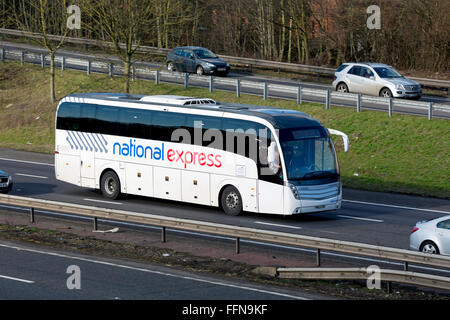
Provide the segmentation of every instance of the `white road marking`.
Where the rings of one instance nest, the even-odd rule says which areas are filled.
[[[302,227],[292,226],[279,224],[269,223],[257,221],[256,221],[253,223],[259,224],[273,226],[288,228],[297,229],[302,229]]]
[[[360,257],[338,253],[323,251],[322,254],[337,257],[378,263],[383,263],[398,266],[403,266],[403,263],[377,259],[375,258]],[[296,251],[312,253],[316,253],[316,250],[277,244],[262,242],[251,240],[241,239],[241,243],[246,243],[277,248],[287,249]],[[166,230],[176,233],[200,236],[208,238],[226,240],[235,242],[235,238],[224,236],[212,235],[203,233],[173,229],[170,228]],[[145,229],[160,230],[162,227],[151,226],[124,222],[114,221],[114,225],[126,225],[136,227],[140,227]],[[450,270],[434,268],[435,267],[427,267],[420,265],[416,265],[410,264],[410,266],[419,269],[442,272],[446,273],[450,273]],[[47,213],[51,215],[73,217],[77,215],[73,215],[51,212],[43,210],[36,210],[35,213]],[[0,207],[11,208],[17,209],[23,211],[29,211],[29,209],[5,205],[0,205]],[[98,219],[99,223],[105,222],[106,223],[111,223],[111,220],[102,219]],[[90,220],[91,218],[80,216],[76,217],[82,220]]]
[[[19,279],[19,278],[12,277],[1,275],[0,274],[0,278],[11,280],[22,282],[30,284],[34,283],[34,281],[27,280],[23,279]]]
[[[350,219],[361,220],[373,222],[377,222],[380,223],[385,221],[383,220],[373,219],[358,217],[343,215],[337,215],[338,217]]]
[[[45,163],[37,162],[28,161],[22,160],[10,159],[4,158],[0,158],[0,160],[7,161],[17,162],[24,163],[40,165],[50,166],[54,166],[54,164]]]
[[[115,202],[100,200],[94,199],[84,198],[83,200],[85,201],[96,202],[108,204],[112,204],[121,205],[123,204],[119,202]]]
[[[144,272],[166,276],[176,278],[178,278],[217,285],[251,291],[269,294],[289,298],[303,300],[310,300],[304,297],[266,290],[243,286],[240,284],[234,284],[221,282],[198,278],[190,276],[185,276],[147,269],[118,264],[110,262],[101,261],[92,259],[51,252],[38,250],[7,245],[3,244],[0,244],[0,248],[1,247],[12,249],[53,256],[64,258],[71,259],[93,263],[103,265]]]
[[[413,210],[421,211],[430,212],[440,213],[450,215],[450,212],[448,211],[444,211],[429,209],[418,208],[402,206],[393,205],[378,203],[366,202],[362,201],[346,200],[345,199],[342,201],[352,203],[369,205],[378,206],[389,207],[402,209]]]
[[[20,176],[35,178],[42,179],[48,179],[48,177],[35,175],[24,174],[20,173],[15,173],[15,175]]]

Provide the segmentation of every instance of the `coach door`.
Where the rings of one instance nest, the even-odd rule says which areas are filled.
[[[93,143],[92,138],[93,134],[80,133],[81,138],[84,140],[85,145],[80,152],[80,166],[81,186],[86,187],[90,187],[95,188],[95,147]]]
[[[260,137],[260,141],[266,138],[269,146],[260,143],[258,147],[259,151],[259,165],[258,198],[259,213],[276,214],[282,214],[284,211],[284,187],[282,175],[282,168],[279,150],[275,142],[271,140],[270,136],[268,137]]]

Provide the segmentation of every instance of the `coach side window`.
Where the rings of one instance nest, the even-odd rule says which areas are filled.
[[[192,114],[187,114],[187,119],[186,126],[192,138],[191,143],[198,146],[208,147],[223,150],[223,136],[221,130],[222,119],[218,117],[210,116],[203,116]]]
[[[151,111],[135,109],[122,108],[119,115],[120,131],[120,135],[130,137],[146,139],[150,139],[151,129]]]
[[[57,129],[63,130],[78,131],[79,129],[80,107],[80,105],[76,103],[70,103],[66,102],[61,104],[58,109],[57,120],[57,126],[56,124]]]
[[[151,138],[154,140],[158,140],[170,142],[181,142],[179,141],[171,141],[173,131],[179,128],[185,127],[186,115],[180,113],[166,112],[155,111],[151,114],[153,114],[151,134]]]
[[[96,105],[88,104],[82,104],[81,107],[79,131],[86,132],[97,132],[95,114],[96,116]]]
[[[119,109],[115,107],[99,105],[97,106],[96,123],[96,128],[95,132],[104,134],[115,135],[120,135],[120,128],[117,124],[119,113]]]

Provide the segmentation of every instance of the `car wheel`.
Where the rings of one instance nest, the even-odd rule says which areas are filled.
[[[167,65],[167,70],[171,72],[176,70],[175,69],[173,62],[168,62]]]
[[[390,89],[386,88],[383,88],[380,93],[381,98],[382,97],[389,98],[393,97],[393,95]]]
[[[201,76],[204,75],[204,70],[202,66],[198,66],[196,70],[197,75]]]
[[[241,196],[239,192],[235,187],[231,186],[227,186],[222,193],[221,198],[221,202],[222,208],[227,215],[237,216],[238,215],[242,212],[242,200]]]
[[[348,86],[344,83],[339,83],[336,89],[336,91],[343,93],[348,93],[349,91]]]
[[[102,194],[107,198],[112,199],[117,199],[119,197],[121,188],[120,181],[116,173],[112,171],[108,171],[102,176],[101,180],[101,184],[100,186]]]
[[[438,248],[436,244],[434,242],[430,241],[426,241],[421,245],[420,250],[421,252],[425,253],[434,254],[438,254],[440,253]]]

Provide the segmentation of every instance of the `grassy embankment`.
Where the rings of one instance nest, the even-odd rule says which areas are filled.
[[[300,110],[320,120],[325,126],[343,131],[349,135],[351,145],[349,154],[342,152],[342,143],[336,139],[343,183],[347,187],[381,191],[390,191],[450,198],[450,121],[435,119],[429,121],[423,117],[416,117],[396,114],[390,119],[386,113],[367,111],[359,113],[349,109],[334,107],[330,111],[326,111],[323,105],[306,103],[298,107],[295,102],[275,99],[264,100],[260,97],[245,95],[237,99],[234,93],[217,91],[211,94],[205,89],[191,87],[187,90],[180,86],[162,84],[156,87],[152,81],[136,81],[131,84],[131,93],[150,94],[171,94],[191,96],[211,97],[218,101],[235,102],[249,104],[267,105]],[[0,147],[52,153],[54,141],[54,125],[56,105],[49,103],[49,81],[47,71],[42,71],[39,67],[8,62],[0,65]],[[56,79],[56,91],[58,99],[75,92],[121,92],[123,87],[123,79],[119,78],[110,79],[107,75],[94,75],[88,76],[82,72],[57,70]]]

